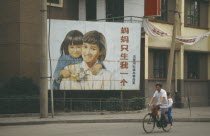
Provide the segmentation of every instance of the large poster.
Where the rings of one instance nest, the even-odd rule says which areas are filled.
[[[121,23],[99,22],[77,21],[51,20],[50,23],[50,44],[51,61],[52,65],[53,83],[53,89],[58,90],[140,90],[140,39],[141,23]],[[50,65],[48,65],[49,67],[48,72],[50,76]],[[49,82],[49,90],[50,88],[50,80]],[[49,64],[50,60],[48,58]]]

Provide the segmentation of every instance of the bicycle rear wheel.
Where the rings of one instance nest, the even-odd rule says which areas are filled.
[[[150,113],[146,115],[143,120],[143,128],[146,133],[150,133],[154,130],[155,124],[155,120],[153,118],[152,114]]]

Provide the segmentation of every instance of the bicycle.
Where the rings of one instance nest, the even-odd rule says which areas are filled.
[[[155,126],[155,125],[160,129],[162,128],[165,132],[169,132],[171,128],[170,124],[168,120],[168,117],[165,115],[166,113],[162,115],[161,116],[159,120],[158,110],[159,110],[158,106],[153,105],[153,107],[151,111],[153,112],[146,114],[143,120],[143,128],[146,133],[150,133],[154,130]]]

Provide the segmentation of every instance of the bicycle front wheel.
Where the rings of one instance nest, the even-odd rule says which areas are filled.
[[[143,128],[146,133],[151,133],[154,129],[155,125],[155,121],[151,113],[150,113],[146,115],[143,120]]]

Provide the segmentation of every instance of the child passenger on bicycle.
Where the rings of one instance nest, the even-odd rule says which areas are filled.
[[[171,123],[171,129],[173,127],[172,122],[173,121],[172,114],[172,109],[173,101],[171,97],[171,93],[169,92],[167,92],[168,104],[168,109],[167,113],[169,121],[170,125]]]

